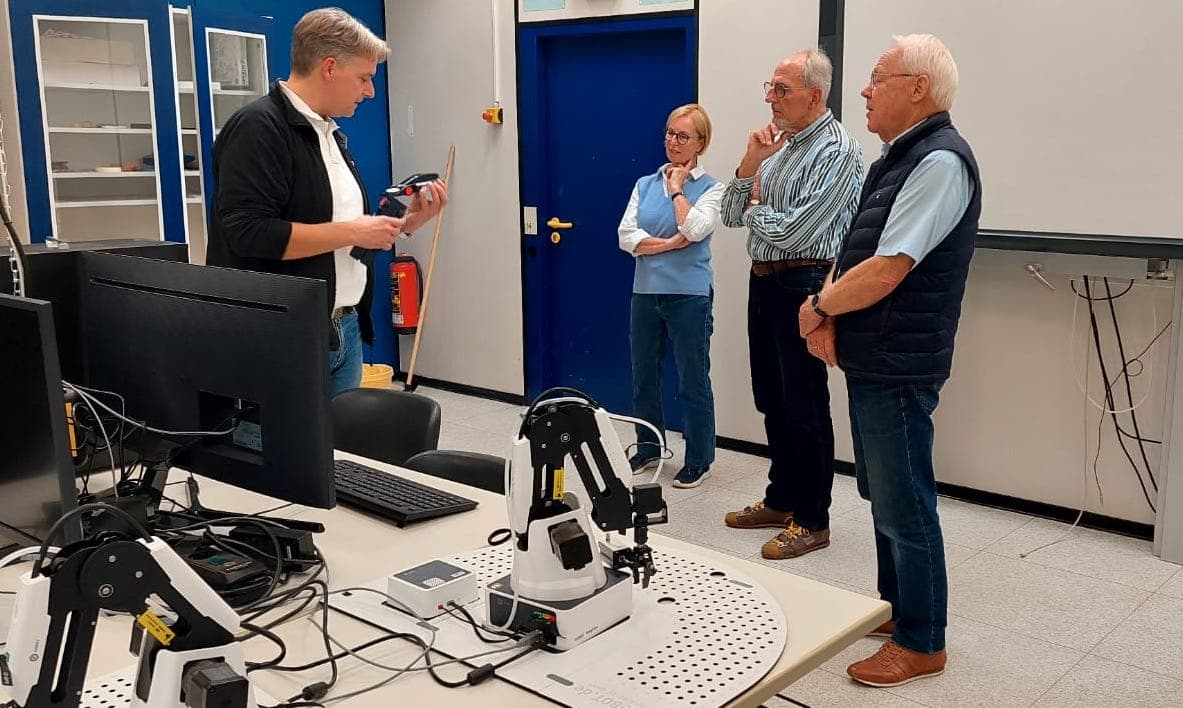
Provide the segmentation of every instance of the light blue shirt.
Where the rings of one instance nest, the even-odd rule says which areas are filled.
[[[969,170],[957,154],[948,150],[937,150],[926,155],[911,172],[897,195],[879,241],[875,256],[890,256],[905,254],[914,259],[913,268],[941,242],[961,219],[970,203],[974,187]],[[885,154],[891,145],[884,145]]]

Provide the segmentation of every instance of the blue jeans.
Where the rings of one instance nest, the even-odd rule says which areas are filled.
[[[329,357],[330,367],[331,389],[333,396],[345,390],[359,387],[362,378],[363,356],[362,342],[356,311],[342,316],[338,323],[331,323],[337,333],[340,343],[338,347],[330,350]]]
[[[812,265],[763,276],[749,275],[748,334],[752,387],[756,409],[763,415],[771,461],[764,501],[767,506],[778,511],[792,512],[797,523],[813,532],[828,528],[834,473],[834,437],[830,406],[827,367],[821,360],[811,355],[799,333],[798,310],[809,295],[820,290],[830,266]]]
[[[693,467],[706,467],[715,460],[715,427],[714,400],[710,377],[710,338],[713,331],[713,293],[709,296],[661,294],[632,294],[630,336],[635,415],[647,421],[664,434],[664,420],[661,395],[662,365],[667,340],[672,341],[675,361],[679,376],[679,392],[684,406],[685,422],[683,430],[686,442],[685,465]],[[638,454],[656,457],[661,453],[656,438],[650,429],[637,425]]]
[[[891,604],[896,627],[893,640],[908,649],[926,654],[944,650],[947,619],[948,586],[942,534],[939,523],[932,454],[934,430],[931,416],[938,403],[941,384],[902,384],[884,383],[848,376],[847,383],[859,496],[871,501],[878,563],[878,589],[882,598]]]

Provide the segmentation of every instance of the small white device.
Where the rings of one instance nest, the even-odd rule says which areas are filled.
[[[433,560],[393,573],[388,578],[387,593],[404,606],[397,609],[407,609],[422,619],[431,619],[444,613],[443,606],[450,601],[458,605],[466,605],[478,599],[476,575],[468,569],[443,560]]]

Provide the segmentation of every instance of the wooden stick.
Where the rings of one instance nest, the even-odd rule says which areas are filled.
[[[425,325],[433,272],[445,207],[440,210],[436,218],[436,226],[430,253],[427,273],[425,278],[422,304],[420,310],[420,316],[413,343],[412,352],[407,374],[404,390],[410,391],[414,390],[413,378],[421,336]],[[454,143],[449,150],[443,184],[448,187],[452,170],[455,152]]]

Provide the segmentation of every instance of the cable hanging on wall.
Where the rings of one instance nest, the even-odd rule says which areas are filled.
[[[9,250],[9,269],[11,274],[13,287],[13,294],[17,296],[24,296],[25,290],[26,257],[22,244],[16,234],[9,209],[11,191],[8,178],[7,165],[7,160],[4,148],[4,129],[3,114],[0,112],[0,217],[4,223]]]

